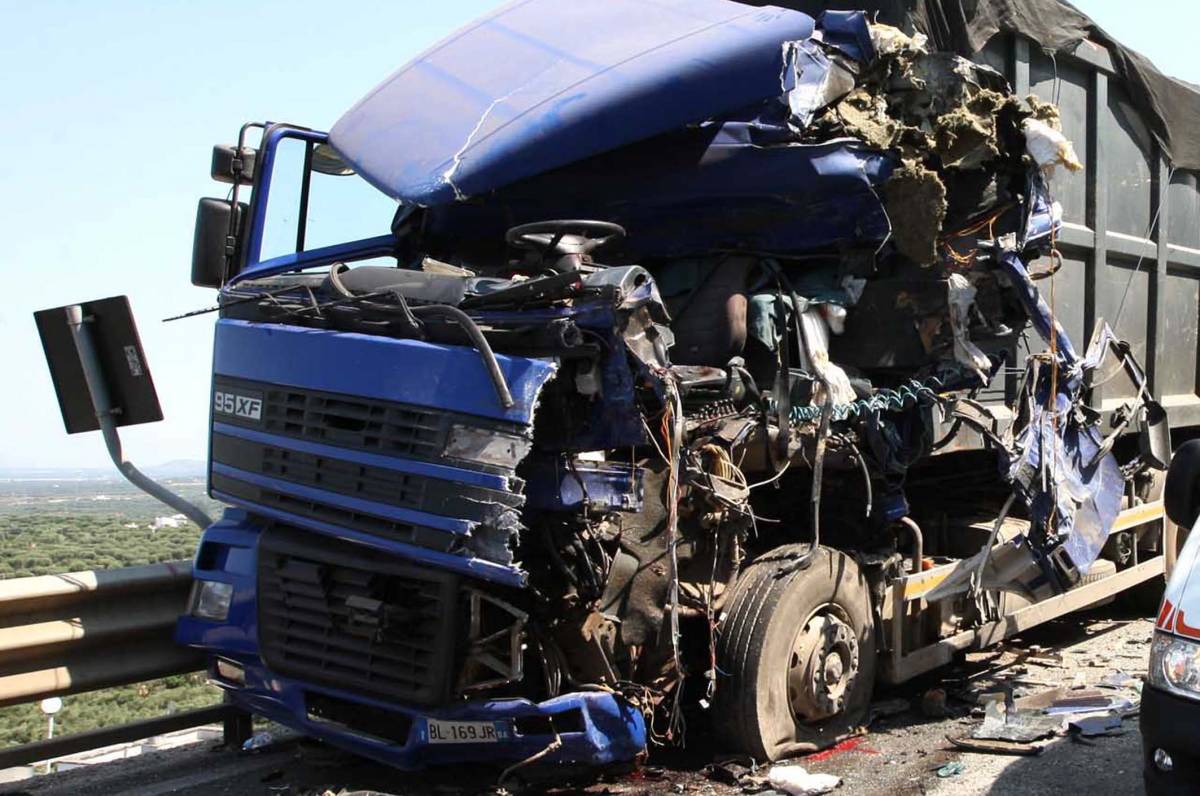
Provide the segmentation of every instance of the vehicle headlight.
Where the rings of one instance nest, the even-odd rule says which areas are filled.
[[[451,428],[444,453],[448,457],[495,466],[513,467],[527,455],[531,447],[531,440],[516,435],[504,433],[490,429],[454,424]]]
[[[232,584],[222,582],[205,580],[197,580],[193,586],[189,613],[197,617],[217,621],[224,621],[228,616],[233,593],[233,588]]]
[[[1156,633],[1151,647],[1148,671],[1148,679],[1150,684],[1172,693],[1194,699],[1200,700],[1200,644],[1163,633]]]

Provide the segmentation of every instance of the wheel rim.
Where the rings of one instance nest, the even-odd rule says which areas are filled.
[[[789,702],[794,718],[801,722],[819,721],[833,716],[842,711],[859,672],[859,649],[856,634],[842,611],[836,605],[828,604],[815,610],[797,635],[791,650],[787,675]]]

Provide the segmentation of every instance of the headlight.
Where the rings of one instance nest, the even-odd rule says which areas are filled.
[[[1163,633],[1156,633],[1151,648],[1148,671],[1148,679],[1151,685],[1178,695],[1200,700],[1200,644]]]
[[[451,428],[444,454],[449,457],[494,466],[513,467],[529,453],[532,441],[522,437],[488,429],[455,424]]]
[[[233,593],[233,588],[232,584],[217,581],[199,580],[193,586],[190,609],[188,613],[197,617],[217,621],[224,621],[228,616]]]

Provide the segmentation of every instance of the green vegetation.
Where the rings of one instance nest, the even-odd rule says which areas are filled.
[[[201,531],[189,522],[172,523],[173,512],[121,481],[40,479],[35,481],[0,481],[0,579],[94,569],[116,568],[192,557]],[[202,672],[64,697],[64,707],[56,717],[55,734],[72,733],[214,704],[220,700],[220,691],[207,683]],[[0,708],[0,746],[30,742],[46,737],[47,722],[37,703]],[[172,487],[216,516],[222,507],[205,496],[203,481],[193,480],[172,483]]]
[[[159,680],[63,697],[63,708],[55,717],[55,735],[67,734],[159,716],[172,712],[208,706],[220,701],[219,689],[207,684],[203,672],[165,678]],[[0,708],[0,746],[16,745],[46,738],[47,720],[36,703]]]

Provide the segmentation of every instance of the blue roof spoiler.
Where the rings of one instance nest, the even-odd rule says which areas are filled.
[[[816,23],[806,14],[772,7],[755,8],[724,0],[518,0],[460,30],[398,70],[340,118],[330,133],[330,142],[369,182],[395,198],[423,206],[436,206],[494,190],[572,162],[739,109],[784,92],[784,43],[812,37]],[[871,56],[863,25],[850,26],[843,17],[827,20],[827,39],[856,57]]]

